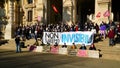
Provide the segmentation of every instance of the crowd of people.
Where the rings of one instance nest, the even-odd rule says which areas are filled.
[[[68,24],[44,24],[40,25],[38,24],[32,25],[22,26],[18,26],[15,31],[15,36],[19,36],[18,35],[23,38],[22,39],[22,40],[26,40],[26,39],[28,40],[32,38],[36,38],[35,39],[37,42],[37,38],[41,38],[42,40],[43,32],[69,32],[73,31],[71,32],[78,31],[94,31],[95,35],[96,38],[96,35],[99,35],[100,38],[104,38],[104,40],[107,36],[109,39],[109,46],[112,46],[116,44],[114,43],[118,40],[116,40],[115,41],[115,36],[117,36],[116,38],[119,39],[120,39],[120,23],[116,23],[112,21],[108,21],[110,22],[108,23],[102,21],[99,26],[97,23],[94,23],[90,21],[91,22],[86,22],[83,26],[82,28],[80,25],[80,23],[74,24],[73,23],[70,27]]]

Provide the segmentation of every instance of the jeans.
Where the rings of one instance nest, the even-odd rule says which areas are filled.
[[[114,42],[114,38],[109,38],[109,44],[110,46],[116,44]]]
[[[19,52],[21,52],[21,48],[19,43],[17,43],[16,46],[16,50],[17,54]]]

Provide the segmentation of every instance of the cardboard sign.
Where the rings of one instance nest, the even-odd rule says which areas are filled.
[[[68,53],[67,48],[59,48],[59,54],[62,54],[67,55]]]
[[[37,46],[37,49],[36,47],[35,52],[43,52],[43,46]]]
[[[58,46],[56,47],[52,46],[50,52],[54,54],[58,54],[59,47]]]
[[[99,58],[99,51],[89,50],[87,50],[88,57],[93,58]]]
[[[69,50],[68,54],[72,56],[76,56],[77,52],[77,49],[72,49],[70,50]]]
[[[88,57],[87,52],[86,50],[78,50],[77,55],[79,57]]]

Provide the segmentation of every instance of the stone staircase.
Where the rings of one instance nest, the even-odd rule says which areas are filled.
[[[102,55],[102,57],[100,57],[100,59],[111,59],[111,60],[119,60],[120,61],[120,44],[117,44],[114,46],[113,47],[108,46],[108,38],[102,41],[99,41],[99,42],[95,43],[96,48],[100,50],[100,53]],[[16,47],[15,47],[15,42],[14,42],[14,39],[11,39],[11,40],[7,41],[8,43],[2,44],[2,45],[0,45],[0,49],[8,49],[8,50],[15,50]],[[32,39],[25,42],[26,47],[28,44],[34,44],[35,43],[35,40],[34,39]],[[46,46],[46,45],[44,47],[45,50],[44,50],[44,53],[46,53],[51,50],[49,50],[50,49],[50,46]],[[67,53],[70,53],[70,55],[72,55],[75,56],[76,53],[76,51],[71,51]],[[27,48],[22,48],[23,51],[28,51]],[[39,41],[39,43],[42,43]],[[87,50],[89,46],[87,47]],[[79,46],[78,46],[79,49]],[[69,47],[68,47],[69,48]],[[68,50],[69,50],[69,49]]]
[[[12,40],[9,40],[5,43],[0,45],[0,49],[4,49],[15,50],[15,44],[14,39],[10,39]]]
[[[109,44],[109,39],[107,38],[108,39],[104,39],[104,40],[97,43],[95,43],[95,45],[97,49],[101,50],[100,53],[102,56],[101,58],[104,59],[119,60],[120,62],[120,44],[116,44],[115,46],[111,46],[107,45]]]

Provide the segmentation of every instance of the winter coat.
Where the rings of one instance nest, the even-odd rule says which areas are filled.
[[[110,30],[108,33],[108,37],[110,38],[114,38],[115,37],[115,33],[114,30]]]

